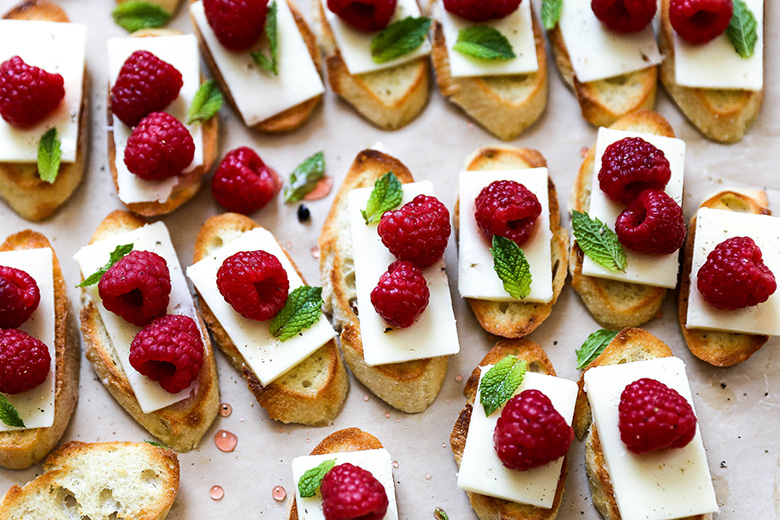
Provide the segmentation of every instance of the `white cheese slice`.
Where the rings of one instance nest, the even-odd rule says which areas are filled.
[[[190,171],[203,164],[204,143],[201,123],[186,124],[188,110],[201,83],[200,68],[200,56],[196,37],[192,34],[182,35],[136,38],[114,38],[107,40],[109,85],[113,87],[122,66],[130,55],[139,50],[146,50],[175,67],[182,74],[183,84],[178,97],[164,110],[185,124],[192,137],[195,147],[194,159],[185,172]],[[128,170],[124,161],[124,155],[127,142],[133,129],[125,124],[114,114],[113,119],[113,133],[116,156],[115,165],[117,172],[118,196],[125,204],[153,201],[165,202],[181,178],[177,176],[158,181],[141,179]]]
[[[0,20],[0,64],[17,55],[29,65],[37,66],[52,74],[59,73],[64,79],[65,97],[59,107],[38,124],[30,128],[21,129],[12,126],[0,117],[0,162],[36,163],[39,140],[48,129],[55,127],[61,143],[61,160],[65,163],[72,163],[76,160],[85,67],[86,27],[78,24],[37,21]]]
[[[666,193],[682,206],[685,153],[686,147],[685,142],[679,139],[647,134],[609,129],[603,127],[599,129],[592,180],[591,202],[588,212],[591,218],[597,218],[606,224],[610,229],[614,230],[617,217],[625,209],[624,205],[610,200],[599,187],[598,174],[601,168],[601,159],[607,146],[626,137],[640,137],[663,151],[670,164],[671,177],[665,189]],[[584,258],[582,271],[585,275],[633,283],[670,288],[676,287],[677,281],[679,251],[666,255],[647,255],[624,248],[627,256],[628,263],[625,271],[612,272],[601,266],[588,257]]]
[[[163,221],[152,224],[114,236],[81,248],[74,256],[84,278],[89,276],[107,263],[112,251],[119,245],[133,244],[135,250],[154,252],[166,260],[171,280],[171,292],[167,313],[187,316],[198,322],[194,304],[167,229]],[[98,283],[86,289],[88,296],[96,306],[138,403],[144,413],[150,413],[187,398],[194,390],[195,382],[177,394],[168,393],[159,384],[136,371],[129,362],[130,344],[142,327],[131,324],[104,307],[98,292]]]
[[[675,78],[680,86],[722,89],[759,90],[763,89],[763,68],[764,36],[763,32],[764,0],[744,0],[756,17],[758,38],[753,56],[745,59],[738,54],[725,32],[709,42],[699,45],[691,44],[683,40],[674,31]]]
[[[597,429],[617,504],[623,520],[666,520],[692,516],[705,513],[716,512],[718,508],[699,427],[691,443],[682,448],[663,450],[647,454],[637,455],[629,452],[620,438],[618,423],[618,407],[623,390],[628,384],[645,377],[657,380],[680,393],[694,407],[683,361],[673,356],[651,360],[598,367],[585,371],[584,380],[595,425]]]
[[[459,31],[477,24],[450,13],[444,8],[442,3],[437,2],[437,19],[441,22],[447,48],[452,77],[462,77],[519,74],[525,74],[538,71],[538,64],[532,19],[531,4],[528,0],[521,2],[516,10],[504,18],[478,23],[496,29],[508,39],[516,56],[510,60],[482,60],[468,56],[452,48],[458,40]]]
[[[494,431],[504,405],[487,418],[480,402],[481,391],[478,390],[472,412],[465,446],[458,475],[458,486],[465,490],[524,504],[528,504],[543,508],[552,508],[564,458],[563,456],[543,466],[524,471],[510,469],[504,466],[495,451],[493,439]],[[513,395],[529,389],[535,389],[545,394],[570,426],[573,415],[578,386],[573,381],[532,372],[527,372],[523,381]],[[481,378],[485,375],[492,365],[481,366]]]
[[[278,62],[278,76],[266,71],[254,62],[249,52],[260,51],[269,56],[267,37],[262,37],[255,47],[248,51],[239,53],[228,50],[219,43],[206,18],[203,3],[198,1],[191,4],[190,11],[224,81],[229,87],[232,98],[245,124],[251,126],[268,119],[324,92],[324,86],[296,24],[289,7],[285,0],[277,0]]]
[[[55,310],[53,276],[53,254],[50,248],[0,252],[0,265],[20,269],[28,273],[37,283],[40,295],[40,300],[37,308],[26,322],[18,328],[47,345],[51,360],[49,374],[42,384],[28,391],[13,395],[3,394],[16,410],[27,428],[51,427],[54,421],[56,352],[55,337]],[[23,428],[12,427],[0,421],[0,431],[19,430]]]
[[[537,196],[543,211],[533,225],[528,241],[521,247],[525,256],[529,263],[532,278],[531,293],[521,301],[547,303],[553,298],[551,247],[552,233],[549,225],[548,168],[535,168],[533,169],[489,171],[464,171],[460,173],[459,186],[460,211],[459,216],[459,265],[458,288],[462,297],[496,301],[516,301],[504,290],[502,281],[498,277],[494,269],[493,258],[490,251],[491,243],[481,231],[474,216],[475,208],[475,200],[483,188],[497,180],[511,180],[522,184]]]
[[[568,50],[575,75],[579,81],[585,83],[609,78],[637,71],[659,64],[663,60],[650,24],[641,31],[629,34],[621,34],[608,29],[595,15],[591,8],[591,0],[564,0],[559,26]]]
[[[705,301],[697,288],[698,272],[715,246],[729,238],[740,236],[751,237],[761,250],[764,263],[775,274],[776,278],[780,277],[780,219],[772,216],[743,213],[705,208],[700,208],[697,214],[687,318],[687,327],[695,329],[720,330],[753,334],[780,335],[780,294],[776,291],[766,302],[742,309],[730,310],[717,309]]]
[[[431,44],[426,38],[421,46],[409,53],[383,63],[375,63],[371,56],[371,40],[378,32],[368,33],[354,29],[328,9],[326,0],[321,0],[326,19],[332,30],[337,46],[350,74],[355,75],[391,68],[429,54],[431,50]],[[389,23],[390,24],[407,17],[417,17],[421,16],[420,10],[416,0],[398,0],[396,10]]]
[[[350,192],[348,196],[349,213],[353,251],[358,312],[365,362],[371,366],[456,354],[460,350],[451,297],[443,258],[435,264],[422,270],[430,292],[429,304],[413,325],[402,329],[392,329],[376,312],[370,299],[370,293],[375,287],[380,277],[396,259],[382,243],[377,231],[377,224],[366,225],[360,211],[366,208],[367,201],[373,188],[360,188]],[[430,181],[403,184],[402,206],[420,194],[433,195],[433,187]]]
[[[392,470],[392,463],[390,453],[385,449],[357,451],[295,457],[292,462],[292,468],[299,520],[324,520],[324,515],[322,509],[322,499],[319,488],[314,496],[305,498],[301,497],[298,487],[298,483],[305,472],[326,461],[335,459],[337,465],[348,463],[370,472],[384,487],[388,500],[388,509],[382,520],[398,520],[398,514]]]
[[[294,337],[282,342],[269,332],[270,320],[262,322],[245,318],[235,311],[220,293],[216,283],[217,272],[226,258],[238,252],[262,250],[274,255],[280,261],[288,276],[290,291],[305,284],[272,234],[263,228],[256,228],[242,234],[234,240],[229,242],[213,254],[187,268],[187,274],[202,297],[230,337],[247,363],[255,373],[262,384],[267,385],[294,367],[323,345],[337,335],[329,323],[322,314],[317,322]]]

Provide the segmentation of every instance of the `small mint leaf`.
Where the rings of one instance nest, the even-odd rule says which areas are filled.
[[[13,406],[3,394],[0,394],[0,420],[8,426],[26,428],[26,427],[23,421],[20,417],[17,410]]]
[[[449,516],[448,515],[444,509],[440,507],[436,507],[434,511],[434,518],[437,520],[449,520]]]
[[[574,236],[583,252],[594,261],[608,270],[615,272],[624,270],[627,265],[627,259],[625,251],[616,234],[598,219],[592,219],[585,213],[574,210],[572,214],[572,226]]]
[[[46,131],[39,142],[37,157],[37,165],[39,177],[45,182],[50,184],[55,182],[59,170],[61,159],[61,143],[57,135],[57,130],[53,127]]]
[[[303,197],[314,189],[320,179],[324,178],[325,169],[324,152],[320,151],[312,155],[299,164],[290,175],[289,182],[285,185],[283,195],[285,202],[295,202],[301,200]]]
[[[366,224],[379,222],[383,213],[396,207],[401,203],[403,196],[402,184],[391,170],[389,171],[376,181],[368,200],[366,209],[361,211]]]
[[[502,236],[494,235],[491,250],[494,262],[494,269],[499,278],[503,283],[503,288],[512,298],[521,299],[527,297],[530,293],[532,278],[529,264],[522,249],[513,241]]]
[[[307,470],[301,477],[298,483],[298,489],[301,497],[306,498],[314,496],[319,488],[324,477],[335,465],[336,459],[331,459],[321,463],[321,464],[314,468]]]
[[[224,98],[215,80],[211,79],[203,83],[199,88],[193,98],[192,104],[189,109],[187,119],[187,124],[191,124],[195,122],[204,122],[209,120],[216,115],[224,102]]]
[[[322,287],[301,286],[291,292],[283,308],[273,318],[270,324],[270,331],[272,335],[278,338],[283,342],[293,337],[318,321],[321,315],[321,309],[323,302],[321,298]]]
[[[560,19],[563,6],[563,0],[542,0],[541,16],[544,27],[547,31],[554,29]]]
[[[413,17],[409,16],[389,25],[371,39],[371,52],[372,60],[376,63],[384,63],[412,52],[422,45],[432,23],[430,18],[424,17]]]
[[[577,369],[581,369],[587,366],[597,357],[601,354],[606,347],[614,338],[619,331],[605,329],[601,329],[590,334],[580,349],[575,351],[577,356]]]
[[[757,21],[754,14],[743,0],[734,0],[733,5],[733,13],[726,31],[727,36],[737,52],[741,57],[746,59],[752,57],[755,51],[755,47],[758,40],[758,28]]]
[[[509,41],[501,32],[494,28],[484,25],[477,25],[468,27],[460,30],[455,44],[453,49],[465,55],[479,59],[486,60],[509,60],[515,58],[516,56]]]
[[[151,28],[158,28],[164,26],[171,17],[171,14],[158,5],[153,3],[141,0],[130,0],[121,3],[116,6],[112,12],[112,16],[116,24],[131,33],[142,29]]]
[[[170,449],[169,447],[163,444],[153,441],[147,441],[149,440],[145,441],[145,442],[153,446],[158,447],[164,449]]]
[[[80,283],[75,286],[78,287],[85,287],[93,285],[99,282],[102,275],[110,269],[114,264],[133,250],[133,244],[118,245],[110,254],[109,261],[103,266]]]
[[[269,5],[266,17],[265,28],[265,33],[269,41],[270,57],[267,57],[259,51],[250,53],[256,63],[266,70],[278,76],[278,45],[277,22],[277,5],[275,0]]]
[[[498,363],[491,367],[482,378],[480,385],[480,400],[486,415],[489,416],[507,401],[511,398],[514,393],[523,381],[526,371],[527,366],[525,360],[519,360],[515,355],[508,355]]]

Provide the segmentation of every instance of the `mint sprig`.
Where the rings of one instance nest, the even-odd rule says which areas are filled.
[[[757,21],[754,14],[743,0],[734,0],[733,5],[733,13],[726,31],[727,36],[737,52],[741,57],[746,59],[753,56],[758,38],[757,32],[758,28]]]
[[[263,53],[259,51],[250,53],[255,62],[264,69],[278,76],[278,46],[277,23],[277,5],[275,0],[269,5],[266,17],[265,28],[265,33],[268,38],[269,42],[270,57],[266,57]]]
[[[55,182],[58,174],[61,161],[61,142],[58,138],[56,128],[52,127],[44,133],[39,143],[37,155],[37,166],[39,177],[45,182],[50,184]]]
[[[512,298],[521,299],[526,297],[530,294],[532,278],[529,264],[522,249],[513,241],[501,236],[493,235],[491,252],[493,256],[494,269],[499,278],[503,283],[503,288]]]
[[[301,286],[291,292],[283,308],[273,318],[270,324],[270,333],[283,342],[295,336],[318,321],[321,315],[321,309],[323,302],[321,297],[322,287]]]
[[[8,426],[26,428],[26,427],[18,412],[3,394],[0,394],[0,420]]]
[[[415,17],[409,16],[389,25],[371,39],[371,52],[372,60],[376,63],[384,63],[412,52],[422,45],[432,23],[429,17]]]
[[[187,120],[187,124],[191,124],[197,122],[204,122],[209,120],[216,115],[224,102],[224,98],[215,80],[211,79],[201,84],[193,98],[193,100],[188,112]]]
[[[608,270],[615,272],[624,270],[627,265],[627,259],[625,251],[616,234],[597,218],[592,220],[587,213],[574,210],[572,214],[572,224],[574,236],[583,252],[594,261]]]
[[[320,179],[324,177],[325,170],[324,151],[319,151],[306,159],[300,164],[295,169],[290,175],[289,181],[284,188],[283,197],[285,202],[297,202],[314,189]]]
[[[516,56],[509,41],[501,32],[494,28],[484,25],[477,25],[464,28],[459,31],[458,37],[453,49],[463,54],[477,59],[494,61],[499,60],[509,60],[515,58]]]
[[[146,443],[159,448],[166,449],[170,449],[169,447],[161,443],[153,441],[145,440]]]
[[[580,349],[576,350],[577,362],[577,369],[581,369],[587,366],[597,357],[601,354],[608,344],[612,341],[619,331],[604,329],[600,329],[590,334],[583,344]]]
[[[139,0],[130,0],[121,3],[116,6],[112,12],[112,16],[116,24],[131,33],[142,29],[151,28],[158,28],[164,26],[173,15],[155,3]]]
[[[563,0],[542,0],[541,15],[543,25],[546,30],[553,30],[559,21],[561,16],[563,5]]]
[[[87,287],[98,283],[103,274],[109,270],[114,264],[133,250],[133,244],[118,245],[110,254],[109,261],[102,267],[96,271],[80,283],[75,286],[77,287]]]
[[[524,360],[519,360],[515,355],[509,355],[489,369],[482,379],[480,385],[480,400],[486,415],[489,416],[507,401],[511,398],[514,393],[523,381],[528,366]]]
[[[335,465],[336,459],[331,459],[321,463],[317,466],[306,471],[299,480],[298,485],[298,489],[301,497],[306,498],[314,496],[319,488],[324,477]]]
[[[403,196],[402,184],[392,171],[389,171],[376,181],[368,200],[366,209],[360,211],[367,225],[368,224],[379,222],[383,213],[396,207],[401,203]]]

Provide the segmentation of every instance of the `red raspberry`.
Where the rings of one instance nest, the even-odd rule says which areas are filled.
[[[641,454],[668,448],[680,448],[685,446],[694,438],[697,421],[692,408],[688,401],[675,390],[656,380],[644,377],[626,386],[621,395],[619,406],[619,427],[621,439],[631,453]]]
[[[638,32],[645,28],[652,21],[657,9],[657,4],[656,0],[592,0],[591,7],[596,17],[610,29],[617,32],[624,33],[631,33]]]
[[[726,31],[733,14],[733,0],[670,0],[669,15],[671,24],[679,36],[686,41],[693,44],[702,44],[710,41]]]
[[[211,187],[212,193],[217,202],[230,211],[249,214],[262,208],[274,197],[277,184],[277,175],[273,170],[266,166],[262,159],[251,149],[247,147],[240,147],[227,153],[220,163],[213,177]]]
[[[110,100],[112,112],[123,122],[133,128],[145,117],[153,112],[162,111],[177,98],[183,85],[182,75],[175,67],[147,51],[141,50],[135,52],[127,58],[122,67],[111,90]]]
[[[634,137],[620,140],[609,145],[602,156],[602,164],[598,176],[600,188],[609,199],[628,205],[642,192],[648,189],[663,190],[671,177],[670,165],[663,151],[641,138]]]
[[[382,30],[388,25],[396,9],[397,0],[327,0],[328,9],[337,15],[349,25],[355,29],[366,32],[373,32]]]
[[[447,11],[453,14],[474,22],[479,22],[494,19],[504,18],[516,10],[520,4],[522,0],[444,0],[444,6]]]
[[[398,260],[390,264],[386,272],[382,274],[376,286],[372,291],[370,296],[372,304],[379,315],[390,325],[397,328],[405,328],[411,326],[428,305],[430,295],[427,283],[420,268],[410,262],[402,260]]]
[[[618,216],[615,225],[616,232],[620,241],[626,248],[642,253],[654,255],[665,255],[673,253],[681,247],[684,241],[687,230],[683,215],[683,211],[679,204],[662,191],[652,190],[646,190]]]
[[[493,435],[494,447],[499,458],[508,469],[526,470],[542,466],[559,458],[567,453],[574,436],[573,430],[552,404],[549,398],[538,390],[530,389],[522,392],[509,400],[500,415]]]
[[[202,365],[204,347],[198,326],[191,317],[180,315],[164,315],[154,320],[137,333],[130,345],[129,363],[142,375],[159,382],[161,387],[168,392],[174,394],[186,389],[197,377]]]
[[[59,74],[51,74],[40,68],[26,64],[19,56],[15,56],[0,64],[0,114],[9,124],[19,127],[30,127],[40,122],[60,105],[65,94],[63,77]]]
[[[48,375],[51,364],[51,357],[47,346],[39,340],[18,329],[0,329],[0,392],[10,394],[17,394],[35,388],[44,382]]]
[[[145,117],[133,130],[125,148],[124,161],[129,171],[141,178],[147,180],[161,180],[179,174],[193,162],[195,147],[192,137],[186,127],[174,117],[164,112],[154,112]]]
[[[253,47],[263,34],[267,11],[267,2],[263,0],[203,0],[206,18],[216,37],[223,46],[232,51],[245,51]]]
[[[482,190],[475,201],[475,217],[482,232],[491,240],[495,234],[512,240],[520,246],[527,241],[534,222],[541,213],[541,205],[535,195],[523,185],[514,181],[501,180],[493,182]]]
[[[138,326],[145,326],[154,319],[166,313],[171,289],[170,275],[165,259],[155,253],[147,251],[132,251],[115,263],[100,279],[98,286],[99,294],[105,308],[123,318],[128,322]]]
[[[321,486],[322,503],[325,520],[382,520],[385,516],[389,503],[385,488],[369,471],[345,462],[328,471],[322,481]]]
[[[698,271],[697,286],[704,299],[716,308],[732,310],[752,306],[766,301],[778,289],[775,276],[762,260],[762,252],[750,237],[734,237],[721,242],[709,254],[707,260]]]
[[[383,243],[397,259],[409,261],[422,268],[428,267],[439,261],[443,255],[451,232],[450,217],[447,208],[435,197],[423,195],[419,195],[398,210],[385,212],[382,216],[377,229]]]
[[[246,318],[259,321],[265,321],[274,317],[284,306],[288,298],[289,282],[287,274],[281,263],[276,256],[264,251],[243,251],[226,258],[217,272],[217,286],[225,301],[231,305],[234,310]]]
[[[36,281],[26,272],[22,270],[4,266],[0,266],[0,328],[16,328],[22,325],[32,314],[37,309],[40,299],[40,292]]]

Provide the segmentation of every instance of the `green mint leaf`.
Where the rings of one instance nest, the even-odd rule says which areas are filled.
[[[98,283],[103,274],[109,270],[114,264],[133,250],[133,244],[118,245],[110,254],[109,260],[106,264],[77,285],[75,287],[87,287]]]
[[[412,52],[422,45],[432,23],[430,18],[424,17],[413,17],[409,16],[389,25],[371,39],[371,52],[372,60],[376,63],[384,63]]]
[[[331,459],[321,463],[321,464],[314,468],[307,470],[301,477],[298,483],[298,489],[301,497],[305,498],[314,496],[319,488],[324,477],[335,465],[336,459]]]
[[[264,69],[278,76],[278,68],[277,64],[278,54],[277,15],[277,5],[275,0],[268,6],[265,25],[265,33],[269,41],[270,57],[267,57],[259,51],[250,53],[255,62]]]
[[[301,286],[291,292],[284,306],[270,322],[270,331],[272,335],[278,338],[283,342],[295,336],[303,330],[308,328],[319,320],[323,302],[321,298],[322,287]]]
[[[160,443],[153,441],[147,441],[149,440],[145,441],[145,442],[153,446],[158,447],[164,449],[170,449],[169,447],[161,443]]]
[[[554,29],[560,19],[563,6],[563,0],[542,0],[541,16],[544,27],[547,31]]]
[[[54,183],[57,177],[61,160],[61,143],[57,136],[57,132],[56,128],[51,128],[44,133],[39,143],[37,158],[37,165],[39,177],[45,182],[50,183]]]
[[[17,410],[13,406],[3,394],[0,394],[0,420],[8,426],[26,428],[26,427],[23,421],[20,417]]]
[[[508,39],[500,32],[496,29],[485,25],[477,25],[468,27],[460,30],[457,40],[453,48],[461,53],[474,58],[485,60],[509,60],[515,58],[516,56]]]
[[[733,13],[726,31],[727,36],[740,56],[747,59],[753,56],[758,38],[757,32],[758,30],[757,21],[754,14],[743,0],[734,0],[733,5]]]
[[[192,104],[189,109],[187,119],[187,124],[191,124],[195,122],[204,122],[209,120],[216,115],[224,102],[224,98],[215,80],[211,79],[203,83],[199,88],[193,98]]]
[[[449,520],[449,517],[444,509],[439,507],[436,507],[434,511],[434,518],[437,520]]]
[[[303,197],[314,189],[320,179],[324,178],[325,169],[324,152],[320,151],[312,155],[299,164],[291,174],[288,183],[285,185],[283,195],[285,202],[295,202],[301,200]]]
[[[492,242],[491,252],[493,256],[494,269],[499,278],[503,283],[503,288],[512,298],[521,299],[529,296],[532,279],[529,264],[522,249],[513,241],[502,236],[494,235]]]
[[[600,265],[613,272],[625,270],[627,264],[627,259],[625,251],[616,234],[598,219],[592,219],[585,213],[574,210],[572,214],[572,226],[574,236],[579,246],[587,256]]]
[[[482,379],[480,385],[480,400],[485,412],[486,416],[489,416],[507,401],[511,398],[514,393],[523,381],[526,371],[527,366],[525,360],[520,360],[515,356],[509,355],[489,369]]]
[[[376,181],[373,189],[368,200],[366,209],[361,211],[366,224],[376,223],[380,220],[383,213],[396,207],[401,203],[403,196],[403,192],[401,183],[391,170]]]
[[[583,344],[580,349],[575,351],[577,356],[577,369],[581,369],[587,366],[597,357],[602,353],[605,348],[614,338],[619,331],[605,329],[601,329],[590,334]]]
[[[132,33],[141,29],[163,27],[173,15],[154,3],[141,0],[130,0],[121,3],[116,6],[112,12],[112,16],[116,24],[128,31]]]

